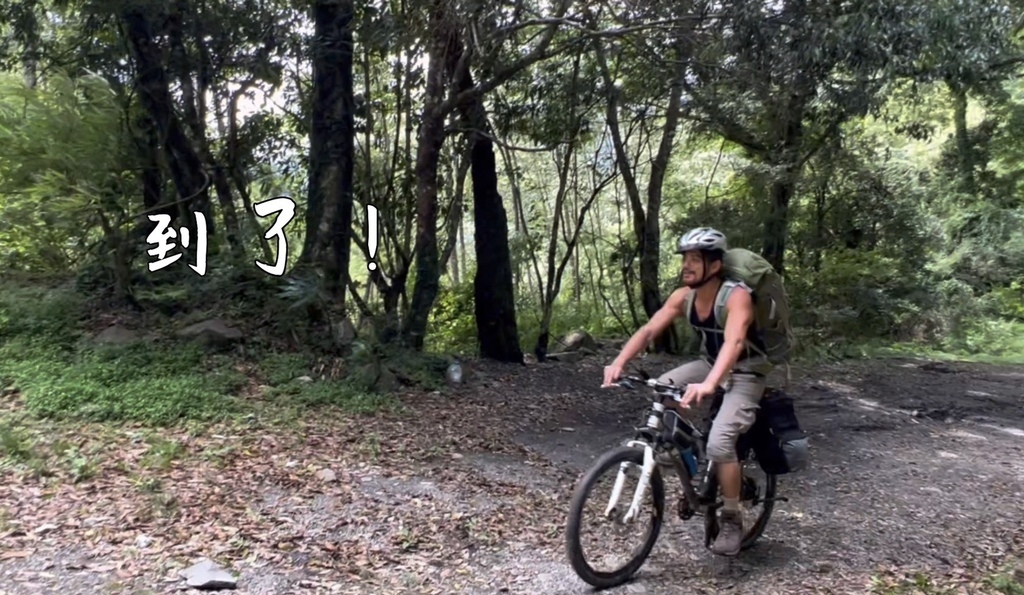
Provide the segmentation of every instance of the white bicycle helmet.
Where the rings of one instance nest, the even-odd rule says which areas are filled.
[[[712,250],[720,250],[724,252],[728,249],[725,235],[715,229],[708,227],[699,227],[691,230],[682,235],[677,243],[676,253],[681,254],[693,250],[699,250],[703,251]]]

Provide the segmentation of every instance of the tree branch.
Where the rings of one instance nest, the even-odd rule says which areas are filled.
[[[462,124],[450,126],[446,131],[448,133],[455,133],[474,134],[486,138],[496,145],[500,146],[506,149],[522,152],[535,153],[549,152],[572,141],[571,139],[561,140],[549,145],[545,145],[538,147],[525,147],[512,144],[502,140],[493,134],[479,128]]]
[[[526,55],[496,74],[490,79],[479,83],[473,87],[452,96],[440,104],[439,110],[441,114],[447,114],[456,107],[484,95],[508,81],[530,66],[567,50],[568,47],[549,52],[549,47],[567,10],[573,0],[560,0],[552,24],[548,25],[537,45]],[[569,42],[566,46],[573,46]]]

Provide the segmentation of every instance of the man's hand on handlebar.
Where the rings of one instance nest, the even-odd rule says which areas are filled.
[[[699,404],[705,398],[714,394],[716,389],[716,385],[705,382],[698,384],[689,384],[684,392],[681,405],[687,408],[694,404]]]
[[[602,388],[613,386],[619,380],[622,375],[623,370],[622,366],[614,363],[605,367]]]

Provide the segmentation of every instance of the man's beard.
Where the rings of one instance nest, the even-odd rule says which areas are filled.
[[[695,276],[694,280],[689,282],[685,280],[687,272],[685,269],[681,277],[683,285],[691,289],[698,289],[711,282],[717,277],[713,274],[709,274],[705,272],[703,276],[698,276],[693,272],[689,273]]]

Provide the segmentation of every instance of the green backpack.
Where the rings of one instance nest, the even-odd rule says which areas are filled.
[[[724,330],[726,318],[725,304],[733,288],[742,285],[751,290],[754,304],[754,326],[761,335],[765,348],[764,352],[748,341],[746,345],[773,365],[788,364],[788,356],[797,344],[792,331],[788,301],[781,277],[766,259],[754,252],[740,248],[726,250],[723,262],[725,279],[716,297],[714,304],[715,319]],[[692,291],[685,301],[685,315],[688,321],[692,311],[695,295]]]

